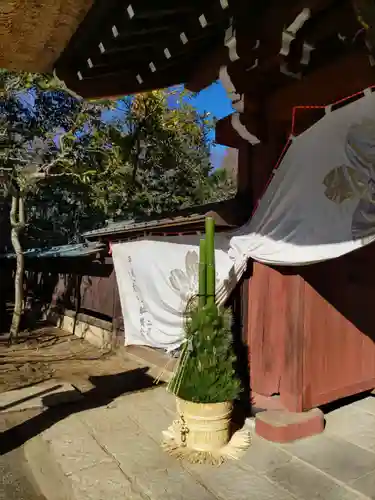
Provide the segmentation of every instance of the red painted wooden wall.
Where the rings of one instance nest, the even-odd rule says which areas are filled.
[[[251,380],[252,390],[263,395],[280,394],[281,403],[290,410],[301,411],[375,387],[375,267],[370,265],[375,259],[375,246],[374,245],[337,260],[296,270],[299,274],[285,274],[284,270],[274,269],[255,262],[249,290],[249,341]]]
[[[301,411],[375,387],[375,244],[339,259],[316,265],[300,268],[276,269],[254,262],[252,277],[248,280],[249,294],[247,335],[249,349],[251,386],[252,391],[264,395],[280,394],[281,404],[293,411]],[[266,140],[252,149],[248,166],[251,173],[251,196],[254,203],[261,196],[266,181],[281,151],[290,123],[293,105],[326,104],[361,90],[375,81],[375,73],[369,67],[367,57],[359,55],[322,69],[303,80],[281,89],[264,102],[263,113],[262,133],[266,132]],[[311,124],[306,115],[302,130]]]

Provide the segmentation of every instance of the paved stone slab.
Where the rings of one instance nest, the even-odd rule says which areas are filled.
[[[238,467],[236,463],[231,461],[224,464],[220,467],[214,467],[206,465],[191,465],[187,466],[196,477],[219,499],[226,500],[295,500],[295,497],[268,479],[254,472],[246,471]]]
[[[115,459],[126,476],[132,478],[142,493],[153,500],[190,500],[195,497],[201,500],[214,500],[214,496],[212,495],[188,473],[184,470],[180,463],[162,450],[159,444],[149,437],[135,422],[125,418],[123,428],[114,430],[110,433],[95,432],[95,437]],[[149,426],[153,425],[152,419]]]
[[[42,433],[42,437],[55,460],[61,468],[65,479],[69,480],[74,500],[117,500],[120,496],[124,500],[217,500],[315,500],[321,498],[325,500],[357,500],[374,497],[375,453],[364,448],[369,446],[375,416],[362,408],[352,407],[333,412],[328,419],[327,430],[324,434],[292,443],[277,446],[255,435],[252,447],[240,461],[231,461],[218,468],[179,462],[160,449],[161,432],[171,424],[176,415],[174,397],[166,392],[164,386],[143,391],[131,393],[121,396],[106,406],[84,411],[70,416]],[[363,447],[356,446],[354,440]]]
[[[368,451],[338,437],[326,434],[323,434],[292,443],[284,444],[281,446],[286,451],[294,455],[304,461],[313,465],[324,472],[344,482],[348,483],[368,473],[372,472],[375,468],[375,453]]]
[[[130,479],[126,477],[118,467],[114,464],[106,463],[102,463],[91,468],[80,471],[70,476],[73,493],[75,500],[147,500],[140,493]]]
[[[176,412],[176,399],[174,395],[170,393],[166,390],[166,386],[160,386],[150,391],[148,399],[151,407],[153,402],[158,404],[168,411],[174,413]]]
[[[292,460],[291,455],[262,438],[256,435],[252,435],[252,442],[251,446],[244,456],[238,463],[238,466],[242,468],[249,468],[257,471],[258,472],[264,472],[272,470],[286,464]]]
[[[0,394],[0,412],[13,411],[22,411],[32,409],[41,409],[61,404],[78,401],[82,399],[82,395],[70,384],[56,380],[50,380],[32,386],[6,392]]]
[[[371,499],[375,499],[375,470],[369,474],[358,479],[352,483],[352,487],[357,490],[368,496]]]
[[[349,405],[351,406],[329,413],[326,417],[326,433],[333,434],[339,436],[352,443],[367,449],[371,451],[375,451],[375,415],[362,410],[357,407]]]
[[[154,387],[143,391],[127,394],[121,396],[115,400],[117,406],[119,405],[123,405],[128,407],[132,407],[132,403],[136,402],[145,405],[147,404],[152,410],[155,404],[159,405],[166,410],[174,414],[175,414],[176,410],[176,403],[175,396],[167,392],[165,385],[155,385]]]
[[[40,435],[28,440],[24,447],[24,454],[29,468],[30,476],[32,476],[35,483],[45,499],[52,500],[74,500],[70,477],[65,475],[60,465],[58,457],[52,454],[48,444]]]
[[[340,432],[341,430],[345,431],[351,426],[355,425],[356,419],[362,415],[371,417],[370,414],[360,410],[359,408],[356,408],[352,405],[348,405],[325,414],[326,426],[326,431],[333,431]]]
[[[352,407],[358,409],[371,413],[375,416],[375,394],[372,395],[368,397],[357,401],[351,404]]]
[[[58,423],[42,434],[42,438],[46,441],[50,448],[53,458],[57,460],[65,475],[69,475],[81,470],[91,467],[98,464],[112,461],[105,452],[97,443],[89,433],[87,427],[78,419],[77,415],[73,415]]]
[[[336,482],[330,477],[323,474],[312,467],[294,459],[289,463],[281,467],[267,473],[268,477],[281,486],[300,499],[307,500],[356,500],[362,498],[361,495],[354,493]]]
[[[172,411],[166,408],[158,402],[158,398],[154,396],[153,400],[149,400],[147,397],[139,400],[136,405],[127,405],[126,410],[126,414],[140,425],[146,433],[159,443],[162,438],[162,431],[167,429],[177,417],[176,410]]]
[[[142,393],[129,395],[129,400],[125,397],[118,398],[108,406],[94,409],[80,413],[79,417],[82,422],[90,427],[91,431],[105,441],[106,435],[117,431],[124,433],[127,426],[126,422],[130,419],[135,422],[143,429],[143,433],[147,435],[159,444],[162,439],[162,431],[168,428],[176,417],[176,414],[166,409],[150,398],[150,395],[155,391],[147,391]]]
[[[90,433],[109,433],[115,430],[119,430],[123,429],[124,423],[128,417],[125,409],[117,406],[114,401],[110,406],[100,407],[79,413],[77,416],[82,423],[90,428]]]

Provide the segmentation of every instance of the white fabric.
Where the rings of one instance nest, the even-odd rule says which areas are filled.
[[[183,338],[182,326],[183,322],[183,315],[188,299],[196,295],[198,286],[198,255],[199,236],[177,236],[170,238],[166,237],[122,243],[113,245],[112,252],[122,309],[125,331],[125,339],[126,345],[143,345],[170,350],[179,347]],[[222,284],[228,279],[233,263],[228,255],[229,243],[228,237],[224,236],[216,239],[215,244],[216,248],[215,254],[217,273],[217,285]],[[221,291],[221,297],[226,295]]]
[[[335,258],[352,251],[374,240],[375,228],[375,114],[375,95],[371,93],[334,111],[330,111],[318,122],[302,134],[294,139],[274,176],[251,221],[232,238],[232,247],[236,247],[239,252],[264,263],[286,265],[303,265]]]
[[[216,235],[217,301],[222,304],[242,274],[249,258],[269,264],[290,265],[304,265],[338,257],[373,241],[375,236],[375,94],[368,93],[363,97],[335,111],[330,111],[315,125],[293,140],[251,220],[240,229],[231,233]],[[113,245],[113,255],[124,319],[126,343],[144,345],[171,350],[179,346],[183,339],[183,313],[188,299],[197,293],[198,279],[198,252],[199,236],[173,236],[161,238],[151,238]]]

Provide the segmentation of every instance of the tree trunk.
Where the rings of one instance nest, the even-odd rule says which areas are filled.
[[[11,230],[11,242],[16,255],[16,268],[14,282],[14,288],[15,292],[14,299],[14,307],[9,339],[10,343],[19,334],[20,323],[23,310],[23,289],[24,267],[24,256],[19,237],[25,226],[25,219],[24,200],[19,194],[12,196],[12,206],[10,214]]]

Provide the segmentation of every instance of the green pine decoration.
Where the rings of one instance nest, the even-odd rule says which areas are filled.
[[[241,391],[241,385],[234,368],[235,358],[231,331],[232,321],[231,313],[227,310],[217,307],[215,303],[215,283],[214,220],[210,217],[206,217],[206,239],[200,241],[199,286],[199,301],[194,303],[193,307],[187,308],[185,327],[186,339],[177,368],[168,387],[171,392],[181,399],[198,403],[216,403],[232,401],[238,397]]]

